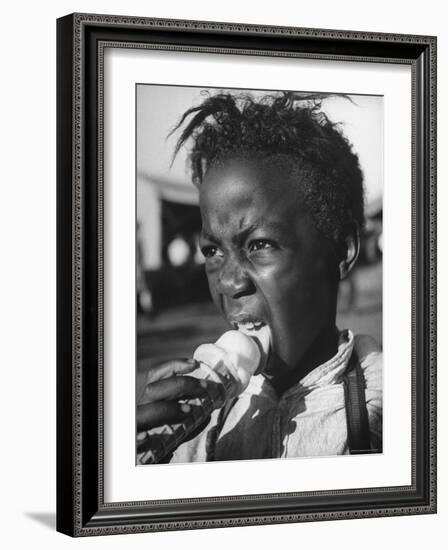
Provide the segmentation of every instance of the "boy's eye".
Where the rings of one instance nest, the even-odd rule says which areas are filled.
[[[267,249],[272,248],[274,247],[272,242],[268,240],[264,239],[256,239],[258,240],[254,240],[249,243],[248,248],[249,252],[254,252]]]
[[[223,256],[223,252],[217,247],[213,245],[206,245],[208,246],[204,246],[200,249],[205,258],[221,257]]]

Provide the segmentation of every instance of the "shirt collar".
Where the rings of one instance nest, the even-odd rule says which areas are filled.
[[[353,333],[349,330],[342,330],[339,335],[338,351],[334,356],[324,363],[314,369],[293,386],[286,391],[284,396],[286,396],[309,389],[338,383],[341,375],[346,371],[352,352],[354,344],[354,338]],[[261,375],[256,375],[251,378],[248,386],[245,392],[250,394],[271,393],[275,394],[275,391],[269,382]]]
[[[348,365],[349,360],[351,356],[354,344],[354,338],[353,333],[349,330],[342,330],[339,335],[338,352],[326,362],[314,369],[303,378],[299,383],[301,387],[306,388],[317,386],[322,386],[337,383],[340,377],[345,371]]]

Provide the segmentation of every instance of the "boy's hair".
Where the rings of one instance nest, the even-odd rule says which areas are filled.
[[[358,158],[336,124],[332,123],[321,109],[321,104],[324,94],[297,94],[290,92],[283,92],[256,99],[249,95],[238,95],[223,93],[207,97],[201,104],[186,111],[173,131],[179,129],[190,115],[194,115],[183,130],[176,146],[174,156],[189,138],[194,139],[189,158],[194,184],[199,186],[208,168],[221,164],[231,159],[247,159],[262,163],[273,162],[286,169],[296,178],[304,201],[319,230],[329,237],[337,239],[344,227],[355,221],[361,230],[364,222],[363,176],[359,164]]]

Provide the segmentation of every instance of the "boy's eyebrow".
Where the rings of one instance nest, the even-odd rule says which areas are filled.
[[[237,244],[242,242],[252,233],[261,227],[264,229],[268,229],[276,231],[282,230],[286,229],[284,223],[271,221],[267,222],[259,221],[261,222],[256,222],[238,232],[235,236],[232,237],[232,241]],[[206,230],[202,228],[201,233],[202,237],[218,245],[221,245],[221,240],[210,233]]]
[[[285,224],[281,222],[273,221],[268,221],[260,220],[243,229],[232,239],[234,240],[243,241],[252,233],[259,229],[276,231],[280,231],[285,230]]]
[[[251,233],[260,228],[264,229],[268,229],[276,231],[280,231],[285,229],[285,225],[283,222],[275,221],[268,221],[261,220],[242,230],[242,233],[247,234],[247,235]]]
[[[214,243],[215,244],[219,245],[221,244],[221,240],[215,237],[206,230],[205,229],[201,229],[201,237],[210,241]]]

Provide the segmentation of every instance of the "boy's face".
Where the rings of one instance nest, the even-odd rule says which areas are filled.
[[[209,169],[200,188],[200,204],[203,227],[200,244],[206,260],[206,271],[213,301],[232,326],[254,331],[265,324],[269,325],[272,335],[271,358],[267,373],[273,375],[280,369],[286,373],[297,368],[305,354],[323,331],[334,326],[338,279],[337,261],[328,241],[317,231],[310,216],[301,204],[297,182],[275,167],[259,169],[247,162],[240,161]]]

